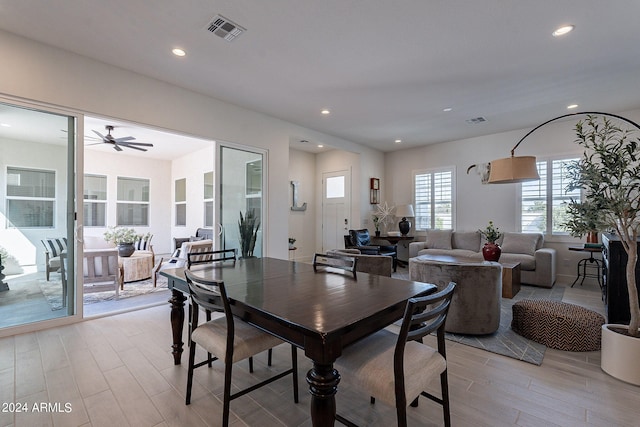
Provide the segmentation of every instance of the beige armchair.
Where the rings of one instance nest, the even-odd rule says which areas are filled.
[[[496,262],[487,262],[451,263],[422,259],[418,258],[409,258],[409,274],[411,280],[435,284],[442,291],[451,281],[457,284],[445,326],[446,332],[476,335],[491,334],[498,330],[500,323],[502,287],[502,266]]]
[[[61,261],[60,254],[67,251],[67,238],[48,238],[41,241],[45,249],[45,272],[46,280],[49,281],[51,272],[56,272],[60,270],[61,266]]]

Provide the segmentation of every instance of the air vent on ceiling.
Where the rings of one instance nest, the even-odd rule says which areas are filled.
[[[466,122],[470,124],[477,124],[482,123],[487,121],[487,119],[483,117],[479,116],[481,117],[471,118],[473,119],[467,119]]]
[[[226,18],[221,15],[216,15],[212,20],[208,26],[207,30],[228,41],[231,41],[247,30]]]

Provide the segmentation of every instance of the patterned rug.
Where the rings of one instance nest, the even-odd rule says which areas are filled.
[[[119,300],[156,292],[168,291],[166,277],[159,276],[157,282],[157,286],[153,288],[153,283],[151,279],[143,280],[124,284],[124,289],[119,291]],[[45,279],[39,279],[38,283],[42,292],[53,311],[62,309],[62,288],[60,280],[51,279],[48,283]],[[116,296],[114,291],[105,291],[86,294],[83,297],[84,305],[107,301],[116,300]]]
[[[512,313],[512,307],[515,302],[524,299],[542,299],[562,301],[565,287],[556,286],[551,289],[522,285],[521,289],[513,299],[502,298],[501,305],[501,316],[499,329],[492,335],[478,336],[446,333],[446,339],[506,356],[537,365],[541,365],[546,350],[546,346],[527,339],[517,334],[511,329]]]
[[[515,333],[510,327],[512,319],[512,307],[514,303],[522,299],[545,299],[561,301],[563,297],[565,288],[561,286],[556,286],[551,289],[525,285],[521,285],[521,289],[513,299],[501,298],[501,315],[499,328],[494,334],[486,335],[469,335],[446,333],[446,339],[470,346],[506,356],[537,365],[541,365],[546,350],[546,346],[527,339]],[[394,277],[402,278],[409,280],[408,270],[398,268],[398,272],[394,273]]]

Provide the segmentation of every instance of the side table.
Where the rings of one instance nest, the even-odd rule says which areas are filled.
[[[570,251],[589,252],[589,258],[585,258],[579,261],[577,267],[577,276],[571,286],[572,288],[582,276],[580,284],[582,287],[585,277],[592,277],[597,279],[599,286],[602,290],[602,280],[601,280],[603,265],[604,265],[602,260],[594,258],[594,253],[602,253],[602,247],[593,247],[571,246],[568,248]],[[596,271],[594,272],[586,272],[588,268]]]
[[[153,256],[151,253],[139,252],[135,252],[129,257],[118,257],[118,261],[123,270],[123,279],[122,283],[126,283],[150,278],[153,267]]]
[[[400,242],[410,242],[414,240],[414,236],[401,235],[397,236],[391,236],[386,235],[382,236],[377,236],[373,237],[374,240],[379,239],[386,240],[390,242],[391,244],[396,245]],[[403,266],[408,266],[408,260],[402,260],[397,258],[398,265]]]

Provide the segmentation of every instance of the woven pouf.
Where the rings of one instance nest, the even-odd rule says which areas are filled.
[[[512,307],[513,317],[511,327],[515,332],[522,336],[551,348],[567,351],[595,351],[601,349],[601,327],[606,321],[601,314],[577,305],[551,300],[535,300],[525,299],[515,303]]]

